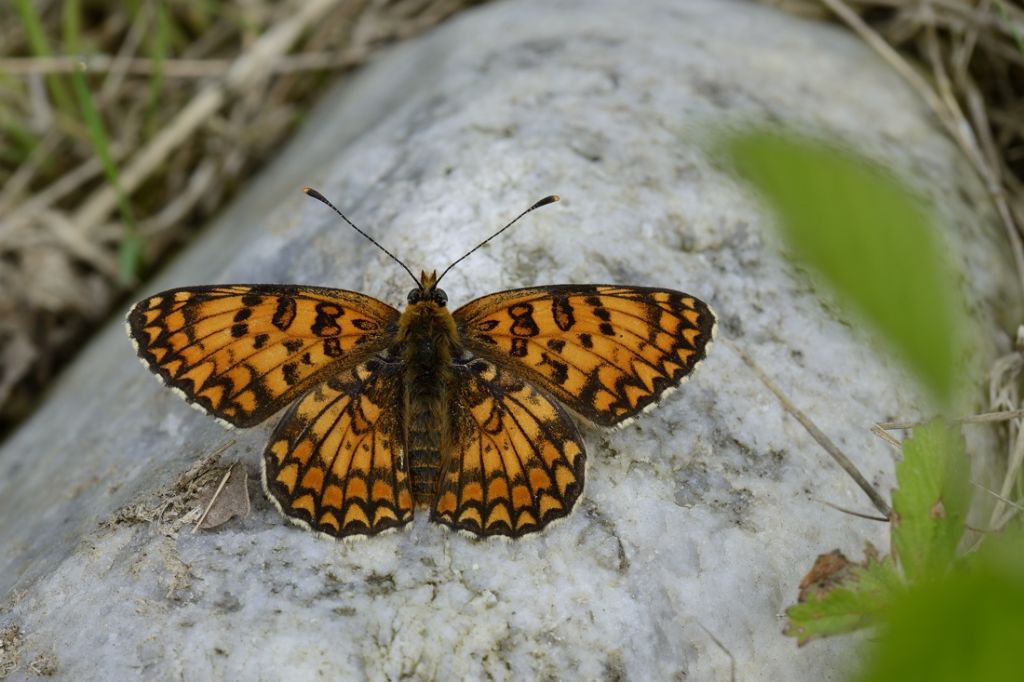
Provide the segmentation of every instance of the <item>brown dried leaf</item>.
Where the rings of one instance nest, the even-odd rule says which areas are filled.
[[[198,507],[203,512],[194,530],[208,530],[216,528],[236,517],[243,519],[250,513],[250,502],[248,490],[248,475],[244,466],[239,462],[232,462],[220,484],[207,490],[199,497]]]

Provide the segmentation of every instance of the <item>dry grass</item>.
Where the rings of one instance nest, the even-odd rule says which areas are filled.
[[[78,344],[125,298],[137,281],[221,207],[292,130],[327,83],[366,60],[385,45],[416,34],[479,0],[269,0],[182,2],[147,0],[120,3],[79,0],[12,0],[0,6],[0,434],[32,409],[45,385]]]

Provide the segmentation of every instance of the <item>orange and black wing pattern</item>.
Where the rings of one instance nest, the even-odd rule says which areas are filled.
[[[245,427],[260,423],[327,376],[357,364],[388,345],[400,313],[377,299],[351,291],[288,285],[217,285],[175,289],[153,295],[137,303],[128,314],[127,326],[142,361],[169,386],[177,390],[191,403],[234,426]]]
[[[585,450],[576,425],[561,406],[548,394],[503,368],[481,358],[472,358],[468,362],[455,364],[451,400],[454,407],[450,443],[443,454],[436,499],[431,512],[431,520],[477,535],[518,537],[541,529],[549,523],[570,513],[584,485]]]
[[[708,305],[693,296],[673,290],[609,285],[561,285],[505,291],[476,299],[453,313],[463,342],[470,351],[497,362],[521,369],[524,377],[544,388],[581,416],[601,426],[620,425],[654,404],[667,392],[680,384],[705,357],[714,332],[715,317]]]
[[[375,358],[339,374],[311,390],[288,410],[274,431],[264,454],[264,484],[270,497],[284,514],[299,525],[336,537],[371,535],[404,525],[413,518],[413,501],[402,447],[401,394],[401,366]]]

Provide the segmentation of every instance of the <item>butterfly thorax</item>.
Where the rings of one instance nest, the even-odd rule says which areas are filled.
[[[449,389],[452,379],[452,357],[458,350],[458,335],[454,319],[446,308],[433,301],[428,300],[410,304],[399,320],[398,347],[403,367],[405,451],[407,455],[412,492],[416,506],[429,506],[435,499],[442,460],[441,453],[448,437]]]

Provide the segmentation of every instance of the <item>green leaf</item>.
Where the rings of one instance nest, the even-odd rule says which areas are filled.
[[[810,591],[804,601],[787,609],[788,623],[785,635],[797,637],[800,645],[817,638],[830,636],[860,629],[877,623],[894,596],[903,590],[903,584],[891,559],[887,557],[881,561],[870,560],[866,566],[852,565],[844,577],[824,591]]]
[[[960,429],[934,419],[930,424],[915,429],[912,437],[903,443],[903,460],[896,467],[898,487],[893,496],[892,542],[894,551],[908,581],[917,582],[938,577],[949,570],[963,532],[970,501],[970,467]]]
[[[876,640],[864,672],[859,678],[863,682],[904,682],[908,680],[927,680],[931,682],[982,682],[1021,679],[1024,674],[1019,648],[1024,638],[1024,538],[1019,535],[1003,538],[989,538],[978,554],[967,557],[963,564],[945,578],[916,587],[894,601],[889,613],[886,626]]]
[[[762,194],[777,213],[783,237],[796,256],[818,271],[842,301],[875,327],[937,399],[947,405],[951,402],[957,381],[958,338],[955,274],[943,257],[940,238],[925,209],[904,184],[856,154],[790,135],[754,131],[730,136],[720,145],[725,155]]]

